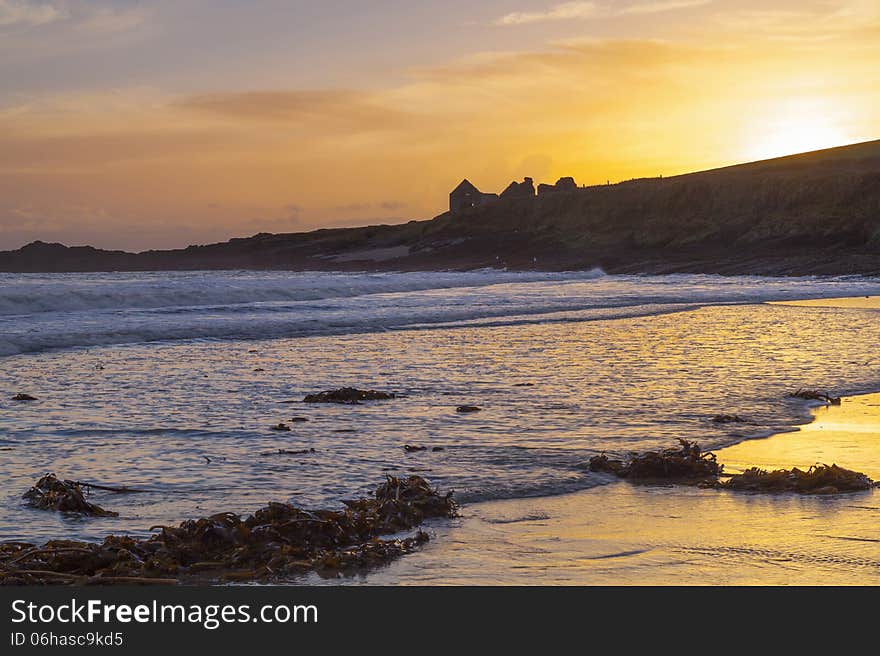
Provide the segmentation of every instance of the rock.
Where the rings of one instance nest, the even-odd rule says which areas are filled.
[[[289,431],[291,430],[290,426],[282,422],[280,422],[276,425],[272,426],[272,430],[281,431]]]
[[[461,405],[456,408],[456,412],[461,413],[467,413],[478,412],[483,409],[477,406],[467,405]]]
[[[428,447],[421,446],[417,446],[406,444],[404,447],[405,452],[415,452],[426,451]]]
[[[305,403],[332,403],[352,405],[361,404],[362,401],[387,400],[396,398],[395,394],[372,390],[362,390],[350,387],[340,388],[340,389],[324,391],[318,393],[306,395],[303,400]]]
[[[19,393],[12,397],[12,401],[34,401],[38,399],[30,394],[23,393]]]

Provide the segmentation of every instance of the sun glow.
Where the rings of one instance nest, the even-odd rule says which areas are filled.
[[[758,136],[750,139],[751,144],[746,154],[748,160],[760,160],[845,145],[857,141],[846,131],[841,113],[819,101],[791,103],[773,112],[774,116],[749,132]]]

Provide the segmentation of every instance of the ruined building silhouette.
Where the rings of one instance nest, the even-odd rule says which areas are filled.
[[[449,211],[455,213],[470,208],[482,206],[499,200],[499,194],[482,192],[468,180],[464,179],[449,195]],[[532,177],[525,177],[522,182],[512,182],[500,194],[501,199],[514,198],[536,197],[536,191]],[[576,191],[578,188],[573,177],[561,177],[554,185],[544,184],[538,184],[537,195],[552,193]]]

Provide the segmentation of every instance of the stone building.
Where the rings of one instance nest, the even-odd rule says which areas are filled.
[[[500,198],[527,197],[532,197],[536,195],[532,177],[525,177],[521,183],[513,182],[500,194]]]
[[[563,191],[563,192],[570,191],[574,191],[578,189],[577,185],[572,177],[568,176],[569,177],[561,177],[554,185],[544,184],[538,184],[538,195]]]
[[[449,195],[449,210],[454,213],[465,209],[484,205],[498,199],[498,195],[494,193],[483,193],[465,178]]]

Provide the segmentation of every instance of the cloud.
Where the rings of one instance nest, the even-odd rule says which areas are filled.
[[[592,2],[575,1],[556,5],[544,11],[528,12],[515,12],[504,15],[494,22],[498,25],[516,25],[557,20],[586,19],[596,15],[598,8],[596,4]]]
[[[867,2],[859,0],[829,0],[825,2],[805,2],[796,6],[764,9],[747,8],[719,13],[714,19],[718,28],[730,35],[740,34],[759,35],[779,41],[821,44],[833,40],[848,40],[851,44],[864,43],[870,44],[880,30],[880,5],[874,0]]]
[[[590,2],[581,1],[567,2],[553,6],[546,10],[529,12],[515,12],[504,15],[495,21],[495,25],[508,26],[551,21],[574,20],[584,20],[594,18],[606,18],[618,16],[652,14],[705,5],[713,0],[657,0],[652,2],[633,4],[619,9]]]
[[[617,14],[621,15],[653,14],[706,5],[714,0],[657,0],[659,1],[632,5],[621,9]]]
[[[138,28],[145,23],[147,16],[144,10],[138,7],[134,7],[125,9],[112,7],[95,7],[81,13],[79,20],[74,26],[76,30],[96,36],[129,32]]]
[[[378,97],[352,90],[292,90],[288,91],[263,91],[207,94],[185,98],[175,103],[177,108],[214,116],[218,119],[239,122],[263,123],[268,122],[308,127],[320,127],[335,133],[355,133],[398,129],[407,119],[406,112],[385,105]]]
[[[566,174],[583,183],[680,172],[742,161],[743,148],[764,139],[768,120],[787,117],[780,98],[829,98],[852,114],[822,112],[845,134],[859,135],[880,126],[880,100],[873,76],[880,40],[846,38],[796,50],[747,24],[740,30],[721,30],[712,18],[710,32],[702,22],[680,21],[682,29],[693,29],[693,38],[662,41],[647,38],[578,40],[504,53],[493,52],[410,71],[397,82],[372,89],[285,89],[172,96],[169,90],[150,88],[17,98],[0,116],[0,229],[0,246],[16,247],[32,239],[91,241],[130,248],[173,246],[251,233],[392,220],[390,215],[427,218],[443,209],[452,186],[466,176],[483,189],[496,191],[527,174],[549,183]],[[789,16],[764,16],[764,26],[790,25]],[[839,18],[841,27],[860,24],[851,13]],[[805,16],[796,23],[806,29]]]
[[[0,27],[30,27],[42,25],[64,18],[67,14],[51,4],[31,2],[27,0],[0,0]]]
[[[371,203],[357,202],[336,206],[334,209],[341,212],[356,213],[361,213],[365,211],[370,211],[377,208],[382,210],[391,211],[396,211],[405,208],[408,204],[404,202],[393,200],[390,200],[377,203]]]

